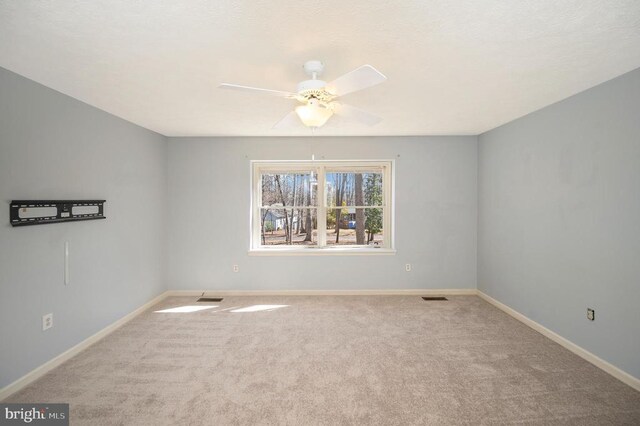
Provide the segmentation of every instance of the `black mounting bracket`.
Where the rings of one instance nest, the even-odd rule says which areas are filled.
[[[106,200],[13,200],[10,204],[10,222],[12,226],[20,226],[88,220],[105,219],[103,207]]]

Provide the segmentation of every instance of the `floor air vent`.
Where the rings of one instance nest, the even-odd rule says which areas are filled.
[[[448,299],[446,297],[442,296],[423,296],[422,299],[426,301],[447,301]]]
[[[202,297],[198,299],[197,302],[220,302],[224,299],[222,298],[206,297]]]

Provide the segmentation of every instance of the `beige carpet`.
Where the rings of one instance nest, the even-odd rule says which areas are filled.
[[[192,297],[169,298],[4,402],[70,402],[72,425],[121,425],[327,424],[369,424],[388,425],[427,424],[640,424],[640,394],[475,296],[459,296],[443,302],[424,302],[419,296],[321,297],[226,297],[223,302],[207,304],[219,307],[193,312],[157,313],[153,311],[197,304]],[[254,305],[287,305],[282,307],[258,307]]]

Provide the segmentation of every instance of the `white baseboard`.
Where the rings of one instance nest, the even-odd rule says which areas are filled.
[[[43,376],[47,373],[114,331],[128,322],[149,308],[167,297],[167,292],[164,292],[150,301],[89,337],[52,359],[41,365],[25,375],[0,390],[0,401],[1,401]]]
[[[518,320],[574,353],[589,362],[626,384],[639,391],[640,391],[640,380],[602,359],[592,353],[561,336],[522,314],[482,292],[479,289],[477,292],[478,296]]]
[[[424,296],[437,295],[477,295],[477,289],[366,289],[364,290],[170,290],[166,292],[168,296],[200,296],[204,293],[206,297],[221,296],[322,296],[387,295]]]

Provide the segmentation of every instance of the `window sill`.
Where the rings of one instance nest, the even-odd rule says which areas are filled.
[[[314,256],[339,255],[396,255],[396,249],[374,248],[332,247],[322,248],[312,247],[288,248],[277,248],[272,248],[250,249],[248,253],[251,256],[285,256],[308,255]]]

